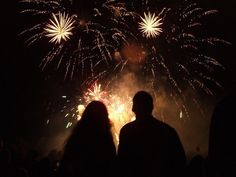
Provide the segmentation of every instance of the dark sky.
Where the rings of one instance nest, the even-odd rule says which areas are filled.
[[[18,12],[19,4],[15,1],[10,0],[8,1],[4,1],[4,6],[1,5],[1,19],[3,23],[1,21],[1,31],[3,30],[1,38],[1,75],[2,79],[1,86],[2,91],[1,94],[2,101],[1,106],[1,132],[3,136],[12,137],[16,134],[25,136],[31,133],[33,134],[40,130],[40,126],[36,126],[41,123],[43,118],[48,113],[42,109],[44,109],[44,101],[50,99],[58,99],[60,95],[73,93],[75,83],[72,81],[65,81],[61,78],[56,76],[49,77],[51,75],[44,72],[38,67],[40,55],[34,47],[27,48],[23,43],[23,39],[18,36],[20,30],[22,26],[27,25],[19,16]],[[225,65],[227,69],[223,75],[219,76],[219,79],[223,81],[226,87],[233,81],[235,81],[236,69],[235,41],[235,23],[236,21],[235,6],[236,1],[230,0],[203,0],[199,1],[207,8],[217,8],[221,13],[208,24],[208,28],[216,35],[231,42],[232,46],[226,49],[220,54],[221,62]],[[167,1],[162,0],[163,2],[168,3]],[[220,97],[222,93],[216,96]],[[42,48],[45,46],[37,46]]]

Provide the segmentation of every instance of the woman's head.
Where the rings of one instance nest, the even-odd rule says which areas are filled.
[[[95,126],[98,125],[102,125],[106,126],[110,125],[108,116],[108,112],[106,106],[100,101],[93,101],[89,103],[85,109],[82,115],[81,121],[84,122],[86,122],[92,125],[94,124]]]
[[[70,153],[74,153],[74,151],[78,152],[78,146],[81,146],[81,143],[83,147],[84,146],[88,145],[85,143],[88,143],[92,141],[99,142],[100,139],[105,139],[109,138],[113,144],[111,129],[110,131],[111,126],[110,121],[108,117],[108,112],[106,107],[102,102],[98,101],[93,101],[87,105],[84,111],[80,120],[76,126],[75,127],[67,141],[65,148],[65,152]],[[103,142],[103,140],[100,141]]]

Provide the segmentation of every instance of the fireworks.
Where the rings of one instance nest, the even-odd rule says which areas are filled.
[[[182,108],[182,114],[188,117],[188,102],[193,102],[199,108],[199,102],[194,94],[197,92],[202,91],[209,95],[214,95],[210,86],[212,83],[220,88],[222,86],[214,78],[214,70],[223,69],[225,68],[214,58],[210,56],[202,46],[205,48],[211,48],[220,43],[223,44],[230,44],[226,41],[213,37],[202,36],[196,31],[201,31],[204,27],[202,23],[204,17],[217,13],[217,10],[205,10],[196,3],[191,3],[187,1],[184,1],[176,6],[159,8],[157,17],[162,20],[162,32],[158,40],[150,39],[151,33],[149,36],[142,44],[146,50],[146,60],[142,67],[143,75],[147,78],[152,78],[153,82],[154,88],[161,90],[164,89],[165,95],[167,92],[169,99],[170,97],[181,110]],[[192,94],[195,96],[186,95],[185,91],[186,87],[189,90],[188,94]],[[149,14],[146,18],[155,19],[153,15]],[[149,1],[144,6],[150,7]]]
[[[44,70],[54,59],[58,69],[63,70],[65,74],[65,78],[68,77],[72,78],[76,75],[79,79],[84,80],[93,77],[100,77],[106,74],[110,70],[119,69],[124,62],[113,59],[113,54],[123,45],[127,42],[127,38],[132,35],[132,32],[128,30],[128,26],[125,18],[130,14],[126,9],[123,4],[108,0],[91,2],[93,1],[78,2],[76,1],[56,1],[58,0],[47,1],[35,0],[29,1],[24,0],[20,1],[26,5],[27,9],[23,10],[22,13],[32,14],[35,17],[41,17],[38,19],[48,19],[45,21],[35,21],[35,25],[23,31],[21,34],[25,34],[29,33],[33,35],[28,38],[27,43],[30,45],[47,37],[51,43],[58,45],[52,47],[43,59],[40,65]],[[84,76],[84,71],[86,71],[86,76]]]
[[[149,38],[153,37],[154,38],[158,36],[162,32],[162,28],[160,27],[162,24],[162,19],[157,16],[156,17],[154,12],[154,14],[151,14],[149,11],[148,14],[144,13],[144,18],[142,17],[141,16],[142,22],[139,23],[139,28],[145,37]]]
[[[131,101],[131,97],[124,95],[116,93],[114,93],[111,91],[105,91],[101,88],[101,84],[97,84],[97,82],[95,82],[92,87],[92,89],[88,89],[84,94],[84,98],[86,102],[86,104],[94,100],[98,100],[104,102],[104,103],[107,107],[109,115],[110,120],[112,121],[113,127],[113,132],[116,142],[118,142],[119,132],[123,125],[124,125],[132,120],[133,116],[131,106],[132,105]]]
[[[105,94],[106,94],[105,92],[101,90],[101,84],[97,84],[95,81],[95,83],[92,87],[92,89],[90,89],[89,87],[88,92],[85,93],[84,97],[86,101],[86,102],[90,102],[92,100],[102,100]]]
[[[119,133],[121,128],[127,123],[134,120],[135,119],[132,110],[132,100],[130,96],[126,94],[122,93],[119,93],[111,89],[109,90],[103,90],[102,85],[95,82],[92,86],[85,91],[81,99],[80,99],[70,108],[61,112],[66,113],[64,117],[68,120],[65,125],[66,130],[67,129],[71,127],[74,121],[76,125],[76,122],[80,120],[84,110],[87,104],[94,100],[98,100],[103,102],[106,106],[108,110],[109,116],[110,121],[111,119],[112,127],[112,131],[115,143],[118,144],[119,140]]]
[[[64,13],[60,13],[60,11],[58,15],[57,15],[53,13],[53,15],[52,13],[53,19],[50,19],[50,23],[47,24],[45,30],[47,34],[45,35],[50,38],[50,42],[58,44],[60,44],[62,40],[67,41],[70,37],[72,34],[73,25],[75,21],[74,21],[72,17],[69,17],[69,15]]]
[[[127,123],[133,120],[134,120],[134,116],[132,112],[132,101],[131,97],[128,95],[124,95],[116,93],[111,93],[109,96],[107,103],[108,113],[109,111],[109,117],[113,124],[113,131],[116,141],[118,142],[119,133],[121,128]]]
[[[184,114],[188,114],[186,104],[191,97],[194,103],[199,104],[197,98],[185,95],[184,90],[190,89],[194,92],[202,89],[206,93],[212,95],[213,93],[209,85],[213,83],[221,88],[221,86],[214,77],[215,69],[225,69],[218,61],[207,53],[209,47],[213,47],[219,43],[229,44],[226,41],[206,35],[202,36],[200,32],[203,28],[203,17],[208,16],[217,12],[216,10],[205,10],[196,3],[192,3],[188,1],[184,1],[174,6],[158,7],[158,3],[148,0],[144,0],[120,3],[114,0],[92,1],[60,1],[22,0],[23,3],[27,4],[26,9],[21,12],[26,13],[30,13],[36,16],[44,17],[45,22],[40,21],[30,28],[22,32],[22,34],[29,32],[32,36],[26,41],[31,44],[46,37],[53,44],[51,49],[43,59],[41,65],[43,69],[50,64],[54,63],[53,60],[57,61],[57,69],[62,69],[65,73],[65,78],[70,76],[71,80],[75,76],[84,83],[91,83],[96,80],[103,80],[106,75],[115,75],[127,68],[131,70],[138,70],[138,75],[152,81],[154,90],[160,90],[160,85],[170,98],[177,104]],[[86,101],[93,99],[110,98],[108,93],[101,93],[101,86],[97,85],[95,88],[91,88],[85,96]],[[132,47],[132,43],[136,44],[137,47]],[[140,38],[141,34],[146,38]],[[119,110],[124,109],[120,106]],[[140,16],[144,13],[144,17]]]

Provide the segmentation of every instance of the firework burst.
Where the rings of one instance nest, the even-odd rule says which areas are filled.
[[[96,81],[94,85],[93,84],[91,89],[89,88],[87,92],[84,95],[85,101],[88,103],[92,101],[93,100],[97,100],[104,101],[103,99],[105,98],[106,92],[102,90],[101,89],[101,84],[97,84],[97,83]]]
[[[162,19],[157,16],[156,17],[154,12],[154,14],[151,14],[149,11],[148,14],[144,13],[144,17],[145,18],[141,17],[142,22],[139,23],[139,28],[143,34],[143,36],[147,37],[148,38],[152,37],[154,38],[158,36],[162,32],[162,28],[160,27],[162,24]]]
[[[49,20],[51,21],[46,25],[45,29],[44,29],[47,34],[45,36],[49,37],[50,39],[51,37],[50,42],[58,44],[60,44],[62,40],[67,41],[73,33],[71,32],[74,27],[73,28],[73,24],[76,22],[73,19],[73,17],[69,17],[69,15],[64,13],[60,13],[59,11],[58,15],[54,14],[54,13],[52,14],[53,18]]]

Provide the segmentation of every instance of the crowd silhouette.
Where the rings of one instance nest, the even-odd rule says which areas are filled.
[[[211,121],[209,140],[209,150],[207,158],[197,155],[188,163],[187,162],[184,149],[177,133],[174,128],[154,117],[152,113],[154,107],[152,95],[145,91],[139,91],[134,96],[132,110],[134,112],[136,119],[121,128],[118,148],[117,152],[113,139],[111,129],[111,124],[108,117],[108,112],[106,107],[101,101],[93,101],[88,104],[80,120],[77,124],[66,142],[63,152],[53,150],[46,157],[41,158],[37,151],[31,151],[27,155],[23,156],[17,152],[14,148],[7,146],[3,139],[0,138],[0,177],[94,177],[98,176],[107,177],[171,177],[175,176],[188,177],[236,177],[236,131],[234,127],[236,122],[236,99],[235,94],[227,97],[216,105]]]

